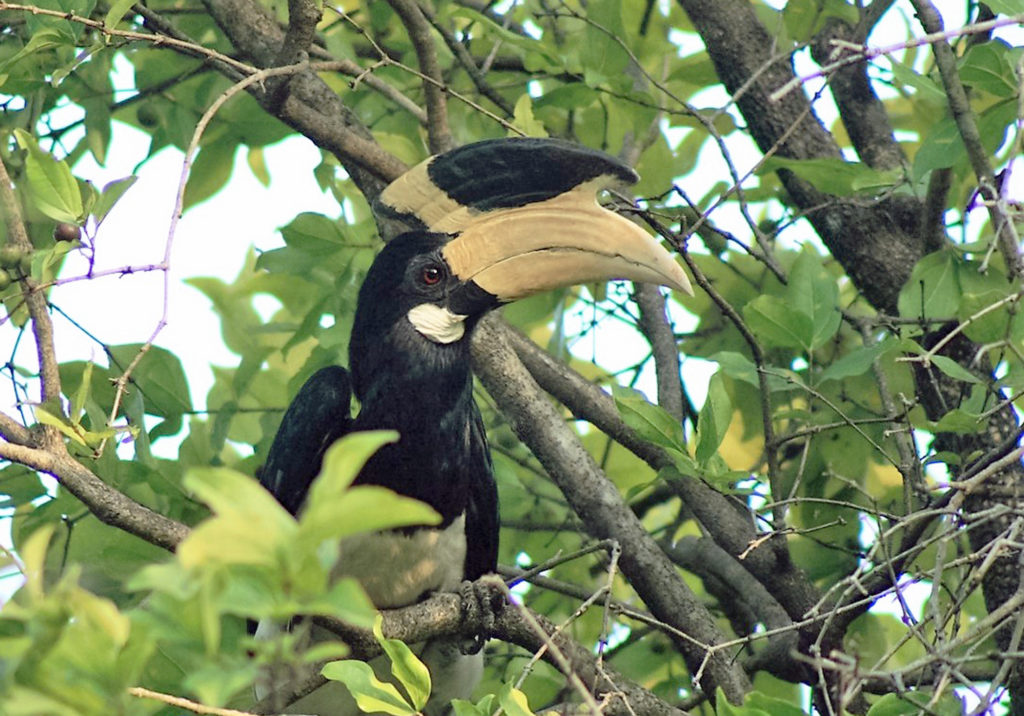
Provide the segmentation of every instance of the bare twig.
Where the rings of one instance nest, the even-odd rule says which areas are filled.
[[[130,687],[127,692],[134,697],[157,701],[170,706],[185,709],[192,712],[206,716],[256,716],[250,712],[226,708],[212,707],[184,698],[150,690],[142,687]]]
[[[1024,19],[1024,15],[1008,16],[947,31],[940,29],[934,30],[923,36],[887,46],[874,48],[866,47],[845,47],[854,51],[835,62],[824,65],[814,72],[795,77],[771,93],[770,100],[777,101],[810,80],[827,75],[837,69],[864,61],[891,54],[913,47],[942,42],[964,35],[987,33],[997,28],[1020,24]]]
[[[446,88],[429,24],[425,15],[415,0],[387,0],[399,16],[406,28],[418,58],[421,72],[433,81],[423,82],[428,120],[427,126],[431,153],[441,153],[454,147],[454,140],[451,135],[448,121],[447,110]]]

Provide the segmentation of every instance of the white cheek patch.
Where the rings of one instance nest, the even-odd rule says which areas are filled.
[[[465,335],[465,320],[468,316],[456,314],[446,308],[430,303],[425,303],[413,307],[407,314],[408,319],[420,334],[432,341],[443,344],[447,344],[457,341]]]

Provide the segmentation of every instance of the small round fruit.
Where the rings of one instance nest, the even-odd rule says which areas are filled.
[[[149,129],[157,127],[160,123],[160,114],[151,106],[147,104],[141,104],[137,110],[137,120],[142,127]]]
[[[12,268],[17,267],[24,253],[20,248],[8,245],[0,248],[0,267],[7,268]]]
[[[56,225],[53,232],[53,237],[55,241],[62,242],[73,242],[79,240],[81,234],[80,229],[77,225],[61,222]]]
[[[12,278],[9,272],[4,269],[0,268],[0,291],[2,291],[9,287],[12,281]]]
[[[31,274],[32,266],[32,253],[28,252],[22,254],[18,263],[18,267],[23,275],[27,276]]]

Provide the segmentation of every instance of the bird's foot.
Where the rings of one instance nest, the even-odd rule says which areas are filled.
[[[461,611],[465,623],[479,625],[478,629],[463,640],[459,647],[463,654],[470,655],[480,651],[493,632],[495,621],[495,615],[503,609],[506,601],[503,585],[488,578],[476,581],[465,581],[460,585],[459,592],[461,599]]]

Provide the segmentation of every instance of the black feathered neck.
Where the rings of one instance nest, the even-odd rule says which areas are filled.
[[[355,430],[394,429],[401,435],[398,443],[384,447],[367,464],[356,482],[381,485],[431,504],[448,523],[466,509],[468,481],[489,468],[486,443],[478,438],[479,413],[473,400],[469,340],[477,316],[467,317],[464,337],[450,343],[437,343],[420,334],[407,317],[410,309],[426,301],[444,305],[453,283],[423,286],[417,281],[424,261],[438,262],[446,237],[437,234],[419,233],[398,236],[381,251],[368,273],[360,291],[350,344],[350,364],[354,392],[362,406],[353,426]]]

